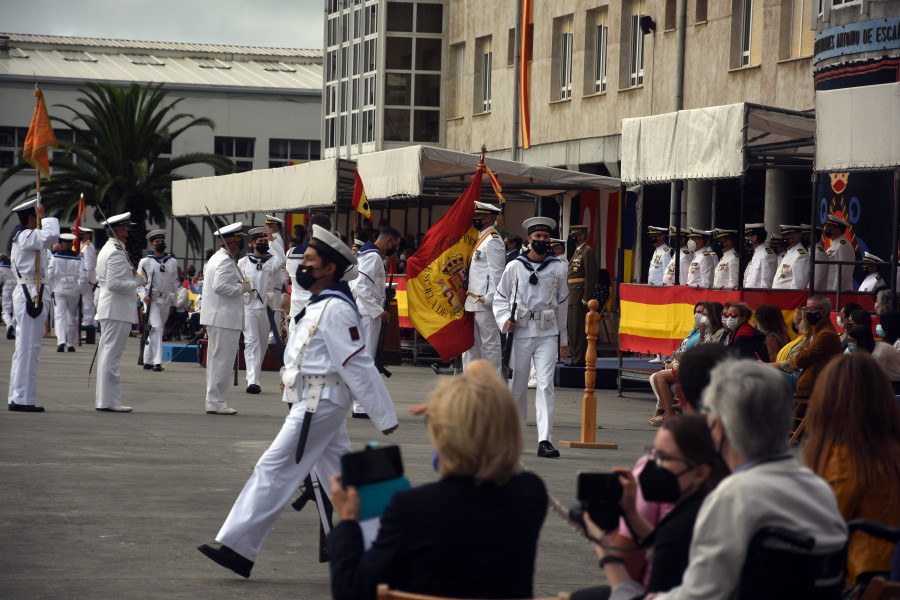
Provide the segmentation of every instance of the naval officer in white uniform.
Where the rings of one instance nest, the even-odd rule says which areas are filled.
[[[737,230],[727,230],[717,228],[713,230],[716,247],[716,251],[722,255],[716,267],[713,282],[713,288],[731,290],[737,288],[739,280],[739,253],[735,246]]]
[[[788,244],[787,250],[781,259],[776,270],[772,284],[772,289],[786,289],[801,290],[806,288],[809,280],[809,255],[806,249],[801,245],[802,233],[800,227],[795,225],[779,225],[779,234]]]
[[[687,282],[692,261],[694,257],[694,252],[687,247],[688,241],[688,232],[681,228],[680,231],[680,247],[672,256],[667,264],[663,280],[663,285],[683,285]],[[669,228],[670,243],[674,247],[675,242],[676,230],[673,226]],[[678,281],[675,280],[676,268],[675,260],[679,260],[679,266]]]
[[[478,231],[478,238],[470,262],[467,294],[464,309],[474,315],[474,346],[463,353],[463,366],[464,370],[474,360],[485,359],[499,369],[501,364],[501,348],[500,331],[494,318],[492,308],[495,293],[506,264],[506,248],[500,235],[494,227],[496,217],[500,212],[500,208],[487,203],[475,202],[473,225]]]
[[[666,241],[667,228],[663,227],[648,226],[648,234],[650,241],[654,248],[648,271],[647,282],[650,285],[662,285],[666,267],[670,258],[670,248]]]
[[[175,257],[166,252],[166,234],[164,230],[155,230],[147,233],[146,238],[152,249],[139,263],[137,271],[147,277],[147,284],[138,290],[139,296],[145,306],[145,318],[148,318],[151,328],[148,338],[148,343],[144,351],[144,362],[143,366],[144,370],[162,371],[162,343],[164,326],[174,309],[178,287],[178,266]]]
[[[694,252],[687,279],[687,285],[699,288],[706,289],[713,285],[715,269],[719,258],[712,250],[711,246],[712,230],[701,230],[691,227],[689,231],[688,249]]]
[[[824,235],[831,240],[826,252],[829,261],[836,262],[855,261],[855,252],[852,245],[845,235],[850,223],[839,215],[829,214],[824,225]],[[844,291],[853,290],[853,265],[840,265],[840,281],[838,277],[838,265],[829,265],[828,291]]]
[[[767,241],[767,235],[764,222],[746,224],[744,232],[746,247],[752,251],[752,256],[744,272],[744,288],[752,288],[767,289],[771,287],[775,272],[778,265],[778,257]]]
[[[866,275],[858,290],[860,292],[868,292],[872,293],[888,287],[886,282],[880,275],[878,271],[879,265],[883,265],[884,261],[875,255],[865,251],[864,255],[862,268]]]

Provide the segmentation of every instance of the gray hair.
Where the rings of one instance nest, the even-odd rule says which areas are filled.
[[[881,305],[887,308],[891,307],[891,289],[884,289],[877,292],[876,303]]]
[[[832,306],[831,302],[829,298],[824,296],[812,296],[807,301],[813,303],[816,307],[825,311],[829,313],[832,311]]]
[[[782,374],[772,367],[748,360],[729,359],[720,363],[711,371],[710,382],[703,395],[702,402],[712,413],[720,418],[727,438],[732,448],[746,460],[759,460],[787,452],[789,431],[793,420],[793,405],[790,387]]]

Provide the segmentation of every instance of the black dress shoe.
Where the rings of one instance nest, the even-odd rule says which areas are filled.
[[[539,443],[539,447],[537,453],[537,457],[550,458],[558,458],[560,455],[559,451],[555,449],[549,441],[545,440],[540,442]]]
[[[249,384],[246,390],[246,393],[251,394],[258,394],[261,392],[261,388],[259,385],[255,384]]]
[[[245,578],[249,578],[254,562],[247,559],[224,545],[219,545],[215,546],[207,544],[198,546],[198,550],[206,556],[221,566],[229,569]]]
[[[65,352],[65,344],[59,344],[57,348],[57,352]]]
[[[30,405],[18,404],[14,402],[10,402],[8,406],[8,411],[29,412],[44,412],[44,407],[40,406]]]
[[[75,348],[72,346],[68,346],[67,351],[70,352],[75,352]]]
[[[153,368],[153,364],[148,363],[144,363],[143,368],[145,370],[152,370]]]
[[[161,364],[155,364],[157,365],[153,365],[152,370],[156,372],[164,371],[163,370],[163,368]]]

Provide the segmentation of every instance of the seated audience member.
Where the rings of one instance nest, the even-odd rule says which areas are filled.
[[[863,326],[854,326],[849,333],[848,353],[859,352],[863,350],[869,352],[887,376],[895,390],[900,390],[900,352],[891,345],[883,341],[875,341],[870,329]]]
[[[734,348],[743,358],[760,360],[768,363],[769,355],[766,345],[765,335],[752,327],[749,322],[754,312],[745,302],[731,302],[723,315],[723,322],[729,333],[727,341],[724,345]]]
[[[329,545],[332,594],[335,600],[375,599],[376,585],[382,583],[407,592],[461,598],[531,598],[538,534],[547,512],[548,496],[542,480],[530,472],[518,472],[523,445],[522,423],[511,392],[488,361],[474,361],[462,376],[442,379],[427,405],[427,430],[437,451],[440,481],[395,494],[383,514],[378,535],[370,549],[364,552],[362,532],[358,523],[359,497],[354,487],[343,488],[339,475],[332,479],[332,502],[342,520],[329,535]]]
[[[757,330],[764,334],[767,351],[770,358],[777,356],[779,350],[791,341],[785,323],[783,313],[779,307],[772,305],[760,305],[755,312],[755,321]]]
[[[893,390],[884,374],[870,357],[859,351],[832,359],[818,378],[808,406],[806,421],[804,456],[809,467],[829,483],[837,498],[838,507],[845,520],[868,519],[896,527],[900,513],[900,409]],[[851,584],[866,580],[874,573],[886,573],[890,568],[894,545],[862,533],[855,533],[850,540],[846,581]]]
[[[767,366],[747,360],[726,360],[713,369],[709,385],[703,393],[702,402],[714,444],[732,471],[706,498],[697,517],[690,549],[690,560],[680,586],[655,596],[656,600],[692,599],[723,600],[735,598],[751,537],[762,528],[772,526],[782,527],[815,538],[814,552],[825,554],[841,550],[847,539],[847,529],[831,489],[826,482],[796,460],[788,449],[788,433],[793,420],[793,403],[787,382],[776,372]],[[611,597],[615,600],[632,597],[614,592]]]
[[[885,342],[892,345],[896,349],[900,350],[900,312],[892,311],[879,314],[879,323],[876,328],[876,332],[882,339]]]
[[[799,336],[793,340],[789,342],[778,351],[774,362],[768,363],[783,372],[791,385],[792,390],[795,389],[797,380],[799,376],[799,370],[791,366],[791,359],[803,346],[806,340],[810,327],[806,317],[806,307],[798,307],[794,312],[792,319],[792,330]]]
[[[876,314],[881,314],[889,311],[898,309],[898,305],[896,301],[896,295],[894,298],[894,303],[891,302],[892,298],[891,289],[885,289],[879,291],[876,296],[875,304],[874,306]]]
[[[702,338],[700,343],[704,343],[714,341],[716,334],[724,328],[722,321],[723,304],[717,302],[706,302],[707,315],[707,319],[701,321],[701,334]]]
[[[624,517],[643,546],[652,547],[652,561],[647,582],[643,585],[632,579],[619,555],[595,543],[594,547],[611,588],[623,597],[628,589],[633,596],[644,593],[666,591],[680,584],[685,570],[695,521],[703,500],[730,472],[713,444],[705,418],[699,415],[686,415],[665,422],[657,435],[638,478],[629,469],[613,469],[624,489],[620,504]],[[657,523],[647,522],[636,509],[636,493],[639,486],[644,498],[656,502],[675,503],[670,511]],[[572,600],[605,600],[609,595],[609,586],[578,591],[571,595]],[[608,547],[614,539],[605,535],[586,513],[585,522],[588,533],[595,539],[603,539]]]
[[[830,320],[831,302],[826,296],[813,296],[807,300],[806,318],[810,326],[809,332],[805,341],[802,346],[790,359],[791,368],[799,370],[800,374],[796,386],[795,393],[799,396],[808,397],[812,391],[817,376],[831,358],[841,352],[841,346],[839,337]]]
[[[685,353],[679,365],[676,392],[686,414],[697,414],[701,412],[701,403],[702,393],[709,384],[711,371],[718,363],[728,358],[735,359],[740,358],[733,349],[723,349],[714,345],[699,345]]]
[[[850,327],[847,329],[857,326],[867,327],[871,332],[873,329],[873,322],[872,315],[867,311],[863,309],[857,309],[851,312],[850,321]]]
[[[853,322],[851,316],[853,311],[862,309],[861,305],[851,302],[850,302],[843,305],[838,314],[837,319],[837,325],[840,330],[841,328],[840,338],[842,345],[842,350],[846,350],[846,343],[847,333],[853,325]]]

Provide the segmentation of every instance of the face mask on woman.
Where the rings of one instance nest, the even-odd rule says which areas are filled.
[[[701,324],[708,325],[710,324],[709,318],[705,315],[701,315],[700,322]]]
[[[879,323],[876,327],[876,333],[879,337],[883,338],[885,334],[882,325]]]
[[[731,316],[723,318],[723,323],[730,331],[734,331],[737,329],[739,321],[739,317],[735,316]]]
[[[703,316],[701,313],[695,313],[694,316],[694,322],[695,326],[699,326],[701,324]]]
[[[679,476],[691,470],[691,466],[677,475],[664,467],[658,466],[655,460],[647,461],[638,478],[642,494],[647,502],[672,503],[677,502],[682,494],[678,480]]]
[[[847,345],[847,351],[851,353],[854,352],[857,346],[857,344],[855,343],[851,343]]]

